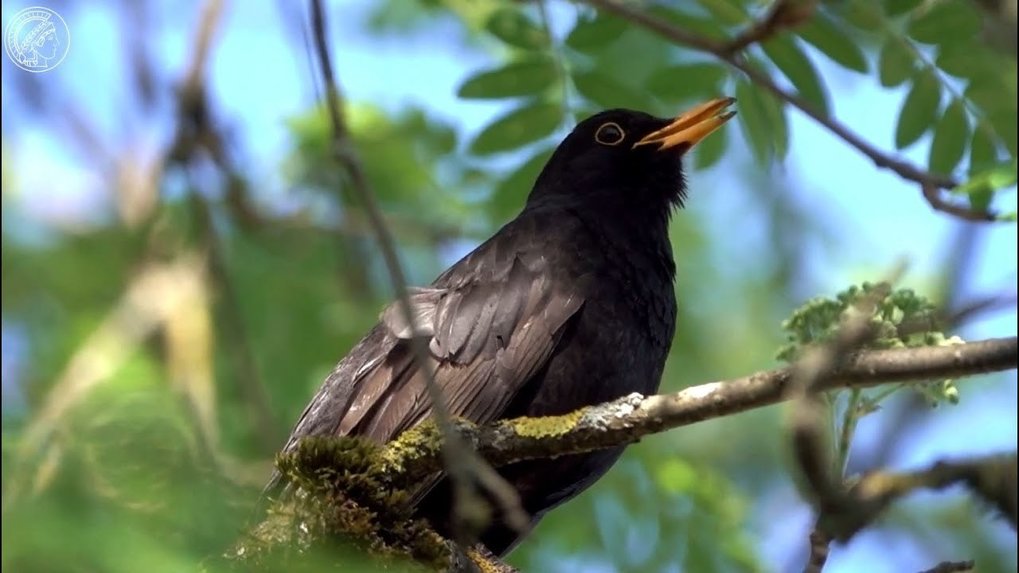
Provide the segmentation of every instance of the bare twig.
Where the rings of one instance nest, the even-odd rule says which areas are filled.
[[[769,92],[780,100],[797,108],[851,146],[871,159],[876,166],[893,171],[902,178],[919,184],[933,208],[974,221],[992,221],[996,219],[993,214],[976,212],[941,201],[932,201],[928,188],[939,189],[952,189],[958,186],[958,182],[952,178],[931,173],[883,152],[831,116],[827,115],[797,94],[780,86],[766,73],[755,68],[738,52],[733,52],[730,45],[686,30],[644,11],[617,0],[584,0],[589,4],[641,26],[675,44],[712,55],[741,72],[755,84]]]
[[[975,563],[972,559],[967,561],[946,561],[938,564],[932,568],[925,570],[919,573],[966,573],[975,570]]]
[[[829,554],[831,538],[825,531],[815,526],[809,536],[809,547],[810,551],[807,563],[804,569],[804,573],[821,573],[827,561]]]
[[[985,211],[975,211],[970,208],[947,199],[943,197],[942,188],[932,181],[922,181],[921,184],[923,195],[930,205],[936,210],[953,215],[964,220],[976,222],[993,222],[998,220],[996,213]]]
[[[876,471],[866,474],[847,491],[846,511],[825,516],[825,531],[836,539],[845,541],[874,520],[894,501],[919,489],[932,489],[939,490],[955,484],[964,484],[977,497],[993,505],[1016,528],[1016,453],[988,456],[964,461],[942,461],[920,470],[905,472]]]
[[[326,35],[325,13],[320,0],[311,0],[312,28],[314,42],[325,86],[325,103],[333,134],[333,153],[349,178],[352,188],[362,203],[379,245],[403,318],[414,333],[418,332],[412,307],[407,291],[407,281],[397,256],[392,236],[385,222],[362,166],[355,153],[340,104],[341,94],[334,73]],[[456,509],[455,514],[462,518],[470,506],[476,507],[485,503],[474,488],[476,483],[493,495],[509,525],[522,531],[530,521],[520,504],[518,493],[463,442],[452,428],[449,411],[440,387],[435,380],[426,346],[422,337],[412,336],[411,343],[418,365],[425,375],[426,385],[434,416],[443,436],[444,446],[442,450],[444,465],[454,485]]]
[[[801,24],[809,20],[813,15],[816,5],[816,0],[776,0],[769,9],[765,17],[755,22],[724,47],[725,53],[734,54],[753,44],[765,41],[781,31]]]

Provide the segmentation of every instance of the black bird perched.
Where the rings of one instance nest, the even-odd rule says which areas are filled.
[[[558,147],[537,180],[522,212],[492,237],[439,276],[429,287],[411,290],[411,300],[419,333],[428,338],[431,366],[452,414],[482,424],[505,417],[558,415],[633,393],[656,393],[675,328],[674,263],[667,228],[674,207],[682,207],[686,191],[680,160],[684,153],[732,117],[732,98],[711,100],[670,121],[623,108],[601,112],[579,123]],[[333,370],[300,418],[284,450],[291,450],[302,437],[318,435],[357,435],[383,444],[429,417],[431,411],[424,378],[409,346],[411,331],[395,304],[384,312],[380,321]],[[590,453],[514,464],[498,470],[516,489],[534,525],[546,512],[584,490],[606,472],[623,451],[619,448]],[[421,497],[417,510],[441,531],[449,531],[451,506],[449,484],[441,483]],[[506,554],[519,540],[519,534],[496,522],[480,538],[495,555]],[[278,473],[269,487],[280,484]]]

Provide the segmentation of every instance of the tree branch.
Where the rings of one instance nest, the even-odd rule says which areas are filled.
[[[584,0],[589,4],[640,26],[664,38],[674,44],[709,54],[740,71],[756,85],[766,90],[780,100],[795,107],[850,145],[871,159],[876,166],[893,171],[902,178],[919,184],[924,195],[933,208],[972,221],[993,221],[998,220],[993,213],[973,211],[961,206],[944,201],[937,193],[931,194],[928,189],[952,189],[958,186],[958,182],[952,178],[931,173],[883,152],[834,118],[823,113],[797,94],[780,86],[767,74],[755,68],[737,51],[733,51],[733,46],[742,47],[739,36],[733,43],[725,43],[687,31],[653,15],[616,0]]]
[[[791,399],[793,367],[754,373],[741,378],[690,387],[676,393],[644,397],[634,394],[603,404],[584,408],[564,415],[539,418],[518,418],[480,427],[464,422],[454,422],[458,430],[490,464],[496,467],[529,459],[550,458],[628,444],[654,433],[769,405]],[[849,357],[824,380],[821,389],[870,387],[890,382],[971,376],[977,374],[1015,369],[1019,360],[1019,339],[1011,337],[946,346],[863,351]],[[388,466],[404,480],[412,481],[442,469],[440,453],[426,430],[412,430],[399,439],[399,443],[384,450]]]

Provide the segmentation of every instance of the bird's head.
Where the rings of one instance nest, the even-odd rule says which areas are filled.
[[[681,206],[685,197],[685,185],[681,163],[684,154],[736,114],[728,108],[735,102],[734,98],[718,98],[702,104],[672,119],[659,118],[642,112],[624,109],[614,109],[601,112],[581,121],[557,148],[540,175],[528,200],[529,204],[550,200],[567,202],[572,204],[598,206],[616,210],[632,205],[640,208],[669,211],[671,205]]]

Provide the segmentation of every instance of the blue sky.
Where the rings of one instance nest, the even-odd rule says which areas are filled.
[[[959,223],[926,207],[917,187],[875,165],[796,110],[790,111],[792,137],[788,160],[772,168],[778,182],[819,213],[841,245],[832,251],[807,244],[810,293],[830,293],[850,283],[878,277],[902,258],[911,262],[906,283],[924,286],[941,263]],[[249,167],[271,186],[283,184],[277,178],[278,160],[289,147],[284,120],[307,109],[316,97],[303,48],[283,28],[279,2],[237,2],[230,5],[209,74],[219,113],[236,122],[234,127],[253,158],[268,158]],[[332,35],[336,64],[349,99],[374,102],[392,110],[416,103],[461,126],[466,134],[475,132],[503,108],[497,104],[461,101],[454,94],[463,77],[497,59],[475,49],[462,49],[455,25],[442,25],[408,35],[369,37],[360,30],[367,2],[334,2]],[[46,120],[16,114],[19,106],[3,83],[4,116],[19,119],[4,128],[4,162],[11,160],[21,178],[16,201],[45,227],[47,222],[101,219],[109,203],[101,178],[48,131]],[[113,146],[127,108],[119,103],[128,97],[115,3],[86,8],[77,4],[60,11],[71,28],[73,50],[59,68],[40,77],[42,87],[62,85],[84,98],[75,103]],[[921,434],[906,437],[910,445],[893,463],[900,467],[915,466],[948,455],[1016,448],[1016,394],[1014,372],[993,393],[981,394],[938,416]],[[744,260],[763,243],[761,215],[733,204],[740,196],[726,191],[750,182],[739,173],[754,167],[743,143],[721,165],[709,171],[689,174],[692,198],[688,216],[701,218],[710,229],[719,261]],[[881,149],[892,150],[895,119],[904,92],[880,88],[873,78],[851,74],[815,58],[834,95],[834,114]],[[970,294],[1016,293],[1016,225],[982,225]],[[184,8],[192,3],[160,2],[155,53],[164,68],[183,71],[197,9]],[[858,541],[849,560],[835,557],[828,573],[854,570],[866,564],[871,572],[892,571],[874,539],[872,551],[857,549],[873,536]],[[760,531],[762,554],[777,566],[803,537],[772,529]],[[969,338],[1013,335],[1017,327],[1015,310],[973,324],[962,334]],[[156,153],[167,137],[168,114],[134,145],[141,155]],[[9,398],[9,364],[19,351],[4,324],[4,402]],[[901,154],[918,165],[926,163],[928,138]],[[575,9],[566,3],[554,3],[553,18],[567,28]],[[862,425],[860,443],[881,439],[880,423]],[[22,4],[4,1],[4,20]],[[1014,191],[999,206],[1015,210]],[[806,512],[789,521],[805,528]],[[732,139],[741,141],[741,131],[732,125]],[[19,72],[5,62],[7,74]]]

